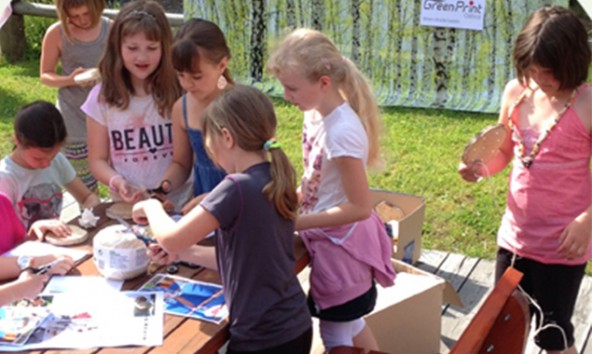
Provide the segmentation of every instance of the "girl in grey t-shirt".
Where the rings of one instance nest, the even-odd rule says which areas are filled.
[[[156,199],[139,202],[134,207],[134,221],[149,222],[159,245],[151,246],[152,258],[158,262],[167,263],[178,259],[216,267],[220,273],[229,310],[230,338],[227,354],[261,351],[268,353],[309,353],[312,339],[311,320],[304,294],[295,274],[295,261],[293,253],[294,223],[297,213],[298,202],[295,183],[295,171],[274,137],[277,122],[271,101],[260,91],[251,87],[238,85],[221,93],[208,107],[202,116],[204,139],[213,160],[228,173],[224,180],[208,194],[200,204],[176,223],[168,216]],[[193,246],[216,229],[215,262],[212,248]]]

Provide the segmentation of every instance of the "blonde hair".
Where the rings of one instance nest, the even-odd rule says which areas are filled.
[[[109,34],[107,45],[98,66],[102,77],[101,96],[107,104],[117,107],[122,110],[127,109],[131,95],[135,94],[135,90],[132,84],[130,74],[124,66],[121,50],[121,45],[124,38],[139,33],[144,33],[148,40],[161,42],[161,58],[158,67],[145,81],[146,90],[151,93],[159,113],[164,117],[169,117],[174,103],[180,96],[181,92],[172,63],[171,55],[172,33],[163,8],[157,2],[150,0],[135,0],[127,4],[121,9],[114,22]]]
[[[341,54],[335,44],[324,34],[316,30],[304,28],[300,28],[289,33],[272,53],[267,64],[267,70],[276,77],[283,72],[302,74],[311,81],[317,81],[322,76],[329,76],[342,96],[357,114],[361,121],[368,137],[369,147],[368,163],[373,166],[377,165],[380,159],[379,146],[380,118],[379,109],[366,76],[357,68],[355,64]]]
[[[68,41],[72,42],[72,37],[68,27],[69,18],[68,11],[71,9],[86,6],[91,15],[92,21],[92,27],[96,26],[100,21],[102,13],[105,8],[105,0],[55,0],[56,10],[59,19],[62,25],[62,30]]]
[[[228,130],[239,147],[246,151],[262,151],[265,143],[275,136],[277,121],[271,100],[264,94],[255,88],[239,84],[224,90],[209,104],[202,114],[203,136],[207,147],[212,146],[212,137],[220,135],[223,127]],[[298,212],[298,199],[296,191],[296,173],[287,156],[279,147],[268,150],[271,156],[271,181],[261,190],[267,198],[275,207],[280,215],[289,220],[295,220]]]

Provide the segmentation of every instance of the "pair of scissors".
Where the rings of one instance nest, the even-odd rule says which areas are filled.
[[[122,218],[120,216],[112,214],[113,215],[109,215],[112,217],[122,225],[126,228],[125,229],[124,231],[132,233],[135,237],[143,242],[148,247],[150,244],[158,242],[156,240],[145,236],[140,232],[137,228],[130,224]]]
[[[30,271],[34,274],[36,274],[40,275],[45,274],[55,265],[60,261],[60,259],[56,259],[56,260],[36,268],[36,267],[29,266],[21,270],[21,273],[26,271]]]

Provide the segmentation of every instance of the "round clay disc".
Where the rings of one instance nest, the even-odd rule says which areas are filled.
[[[116,202],[106,210],[106,216],[112,219],[116,219],[112,216],[115,215],[124,219],[131,220],[132,218],[132,213],[133,205],[125,203],[126,202]]]
[[[465,146],[462,156],[462,161],[467,165],[479,160],[486,163],[492,158],[504,142],[507,133],[504,124],[496,124],[498,125],[488,126],[481,131]]]
[[[63,237],[56,237],[53,233],[49,232],[45,235],[45,240],[49,243],[58,246],[67,246],[76,245],[84,242],[88,239],[88,235],[89,235],[87,231],[77,226],[73,225],[69,225],[72,232],[69,236]]]

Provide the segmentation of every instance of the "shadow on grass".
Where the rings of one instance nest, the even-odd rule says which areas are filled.
[[[0,87],[0,97],[2,97],[2,111],[0,111],[0,122],[12,124],[15,115],[19,108],[31,102],[25,97],[20,96],[12,91],[8,91]]]

